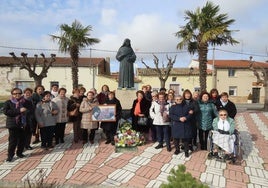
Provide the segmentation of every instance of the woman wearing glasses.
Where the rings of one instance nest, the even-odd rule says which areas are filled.
[[[224,159],[228,159],[230,154],[233,153],[234,149],[235,135],[234,136],[235,127],[235,123],[234,119],[228,116],[228,112],[224,109],[220,109],[219,112],[219,116],[213,119],[213,135],[212,140],[213,138],[213,143],[215,144],[213,149],[209,155],[209,157],[213,157],[211,156],[218,158],[218,147],[221,147],[225,152],[225,154]]]
[[[7,162],[11,162],[12,161],[15,154],[15,149],[16,151],[16,155],[20,158],[26,157],[23,153],[24,148],[25,144],[25,129],[27,122],[27,117],[28,117],[27,113],[29,113],[29,109],[31,108],[31,103],[23,97],[21,88],[15,88],[11,90],[11,98],[4,103],[3,112],[7,117],[6,120],[6,128],[7,126],[9,132],[8,145],[8,155]]]
[[[172,106],[171,107],[169,114],[172,121],[171,125],[172,135],[172,136],[174,140],[175,150],[174,154],[177,155],[180,153],[179,142],[181,138],[183,143],[184,143],[184,147],[185,157],[189,157],[189,152],[188,154],[189,148],[189,144],[191,141],[192,135],[191,120],[193,112],[192,111],[191,106],[186,104],[181,95],[175,96],[175,100],[176,104]]]

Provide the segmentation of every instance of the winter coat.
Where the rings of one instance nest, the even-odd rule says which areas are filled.
[[[4,104],[3,109],[3,113],[7,116],[6,119],[6,126],[8,129],[21,128],[25,128],[25,125],[23,125],[22,126],[21,121],[16,121],[16,117],[17,117],[20,115],[24,114],[26,118],[26,124],[30,122],[32,120],[30,119],[33,108],[33,107],[30,101],[26,100],[25,101],[23,105],[27,110],[26,112],[22,113],[20,112],[20,108],[16,108],[16,106],[11,100],[7,100]]]
[[[98,127],[99,122],[95,121],[92,121],[92,113],[93,107],[98,105],[99,104],[96,98],[92,101],[94,102],[89,102],[87,98],[84,98],[80,106],[79,110],[82,114],[81,127],[83,129],[97,129]]]
[[[213,103],[209,102],[204,102],[200,100],[199,99],[198,103],[200,111],[199,112],[197,116],[198,119],[197,120],[199,129],[201,129],[205,131],[213,129],[212,128],[212,122],[214,118],[218,116],[218,111],[217,113],[216,107]]]
[[[229,117],[233,118],[233,120],[237,112],[236,106],[235,105],[232,101],[228,100],[227,104],[224,106],[221,102],[220,100],[217,100],[215,104],[217,108],[218,112],[220,109],[225,109],[227,112]]]
[[[230,125],[229,133],[230,135],[234,134],[235,126],[235,122],[233,118],[227,117],[226,121],[228,121]],[[220,119],[221,118],[217,117],[215,119],[214,117],[213,124],[213,130],[219,131],[218,130],[218,123]]]
[[[80,105],[83,99],[82,97],[76,98],[78,97],[71,96],[68,102],[67,106],[67,110],[68,112],[72,111],[76,108],[78,108],[78,115],[76,116],[69,116],[69,117],[68,121],[71,122],[81,121],[82,117],[82,113],[79,111],[79,107],[77,107],[77,103],[78,104]]]
[[[192,127],[191,122],[192,114],[188,113],[191,109],[189,105],[187,105],[183,102],[184,103],[173,105],[171,108],[169,112],[170,117],[172,122],[171,125],[172,137],[177,139],[182,138],[192,138]],[[181,122],[179,119],[182,117],[186,117],[186,121],[185,122]]]
[[[35,112],[35,116],[36,120],[39,125],[43,125],[45,127],[51,126],[55,126],[57,121],[57,115],[53,115],[51,112],[54,110],[60,111],[56,103],[52,101],[48,101],[46,102],[40,101],[36,106]]]
[[[170,120],[168,121],[164,121],[163,116],[160,111],[160,103],[159,105],[158,101],[153,101],[150,108],[150,116],[153,120],[153,125],[170,125]],[[168,116],[169,114],[170,104],[166,102],[165,107],[165,112]]]
[[[68,121],[67,108],[68,103],[69,99],[66,97],[62,98],[59,96],[56,97],[51,100],[56,103],[59,109],[59,111],[57,115],[57,123],[64,123]]]
[[[138,101],[138,99],[135,99],[133,102],[132,107],[130,111],[130,113],[132,120],[132,126],[134,130],[141,132],[148,132],[149,128],[149,126],[142,126],[138,125],[138,117],[140,116],[136,116],[134,113],[136,105]],[[151,103],[152,102],[148,101],[145,97],[141,100],[140,105],[141,114],[145,114],[143,115],[148,118],[149,114],[149,110]]]

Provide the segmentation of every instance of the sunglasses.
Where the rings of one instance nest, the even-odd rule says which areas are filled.
[[[218,114],[221,116],[227,116],[227,114]]]

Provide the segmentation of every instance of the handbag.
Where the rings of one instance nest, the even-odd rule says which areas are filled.
[[[139,125],[147,125],[148,119],[149,118],[142,116],[144,117],[140,117],[139,115],[137,123]]]
[[[76,108],[73,110],[68,112],[68,116],[77,116],[78,114],[78,108]]]

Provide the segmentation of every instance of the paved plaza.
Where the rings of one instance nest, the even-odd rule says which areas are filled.
[[[187,159],[182,152],[178,155],[173,155],[174,147],[171,153],[167,152],[165,148],[158,150],[154,149],[157,143],[148,143],[143,146],[139,146],[137,151],[119,153],[115,153],[115,148],[111,145],[104,145],[105,140],[101,136],[101,129],[96,136],[95,143],[82,145],[82,143],[76,144],[72,143],[73,137],[72,130],[72,126],[68,125],[66,129],[65,143],[60,144],[53,148],[48,150],[44,150],[40,148],[40,144],[33,145],[34,149],[25,151],[27,158],[15,158],[13,162],[5,162],[7,155],[7,147],[8,131],[5,127],[5,118],[1,114],[0,123],[0,175],[1,187],[15,186],[14,182],[19,182],[21,186],[26,181],[35,182],[40,174],[44,175],[44,182],[71,187],[83,185],[83,187],[97,186],[98,187],[146,187],[150,188],[159,187],[163,182],[167,182],[167,178],[171,169],[176,168],[180,164],[184,164],[187,170],[196,178],[212,187],[222,187],[239,188],[243,187],[254,188],[261,188],[268,187],[268,112],[254,111],[244,111],[237,114],[236,119],[237,127],[240,132],[242,143],[243,159],[240,164],[235,165],[207,159],[207,151],[194,151]]]

